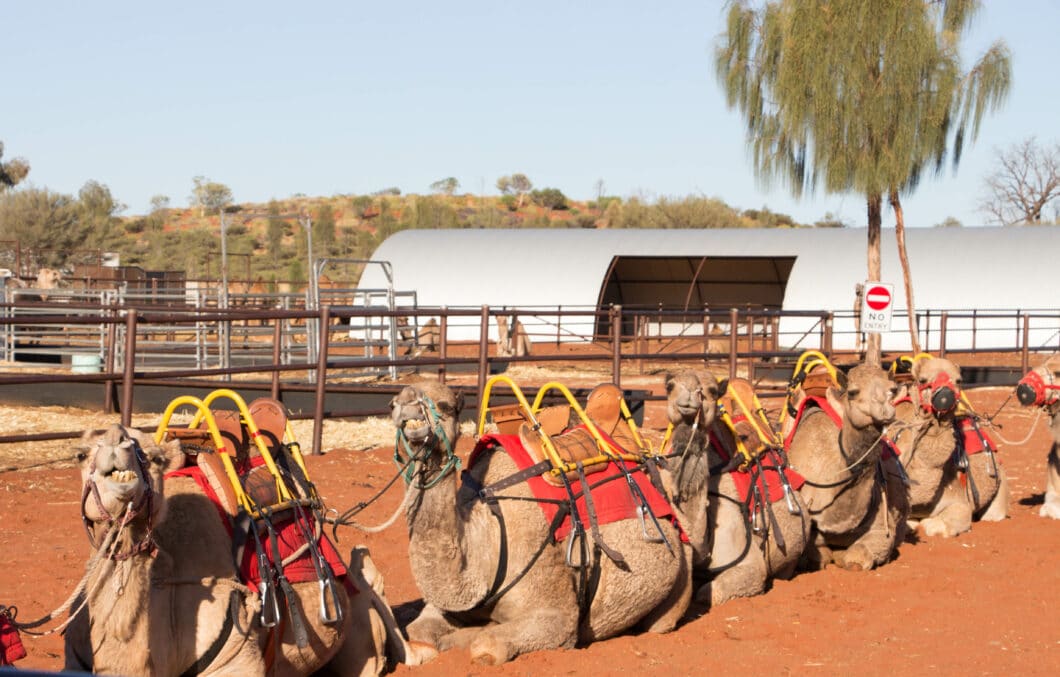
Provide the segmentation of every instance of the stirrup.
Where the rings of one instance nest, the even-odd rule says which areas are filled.
[[[332,576],[327,576],[323,579],[319,579],[320,591],[320,620],[325,624],[341,623],[344,617],[343,610],[338,595],[335,578]],[[329,598],[330,600],[330,612],[329,609]]]

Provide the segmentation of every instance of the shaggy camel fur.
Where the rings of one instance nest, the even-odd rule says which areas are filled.
[[[128,675],[180,675],[210,654],[215,657],[197,669],[202,674],[263,675],[269,635],[257,616],[258,596],[239,582],[232,558],[232,543],[214,505],[191,478],[175,477],[162,482],[164,467],[182,467],[184,458],[177,440],[160,449],[149,436],[115,425],[102,436],[86,435],[82,474],[86,487],[85,513],[99,539],[106,516],[97,506],[101,504],[109,515],[121,515],[123,505],[139,501],[132,491],[142,491],[135,451],[140,448],[149,460],[152,515],[138,514],[118,538],[117,553],[132,552],[119,562],[97,555],[90,562],[90,591],[97,581],[104,583],[88,597],[87,609],[72,623],[66,639],[67,668]],[[344,610],[344,623],[338,628],[320,621],[319,583],[293,583],[299,607],[307,625],[308,647],[298,649],[290,623],[286,623],[270,675],[303,675],[322,670],[322,674],[379,675],[387,668],[385,646],[388,641],[394,656],[414,663],[434,655],[433,650],[405,645],[383,596],[383,580],[363,549],[354,548],[348,573],[359,592],[351,597],[340,586],[338,596]],[[158,550],[137,552],[133,545],[151,538]],[[216,645],[230,623],[231,628],[218,653]],[[99,490],[100,502],[94,501],[91,483]]]
[[[497,500],[500,520],[479,497],[478,487],[489,486],[518,472],[516,464],[502,451],[481,454],[461,482],[453,466],[462,398],[442,384],[430,382],[404,388],[391,403],[393,421],[413,460],[407,503],[410,564],[427,606],[408,627],[409,637],[436,645],[441,650],[467,646],[474,663],[499,664],[527,652],[586,643],[616,635],[638,624],[656,633],[672,630],[687,608],[691,591],[691,576],[686,559],[680,554],[677,530],[666,522],[662,528],[675,554],[669,552],[666,544],[645,540],[637,518],[599,526],[604,541],[623,555],[629,567],[625,571],[601,554],[597,591],[583,617],[580,612],[576,589],[580,570],[565,563],[565,545],[552,543],[550,530],[526,483],[521,481],[499,493],[524,500]],[[501,550],[506,551],[506,564],[500,561]],[[543,547],[535,563],[531,559]]]
[[[694,596],[698,604],[715,606],[733,598],[763,594],[773,578],[790,579],[809,539],[811,523],[797,493],[792,496],[801,513],[792,515],[784,502],[771,506],[785,547],[779,547],[775,530],[764,515],[759,515],[766,528],[754,530],[730,472],[708,472],[726,465],[720,453],[711,443],[709,434],[712,428],[731,459],[737,451],[731,431],[719,421],[717,402],[719,395],[725,392],[728,383],[708,375],[706,387],[694,371],[683,371],[667,378],[667,416],[673,427],[672,450],[678,454],[672,475],[683,479],[675,506],[695,552],[694,571],[710,577]],[[702,483],[709,489],[709,501],[705,491],[701,499],[697,486]],[[755,440],[745,439],[744,443],[753,449]]]
[[[1053,441],[1047,459],[1047,472],[1044,502],[1039,511],[1039,516],[1055,519],[1060,519],[1060,390],[1050,387],[1056,385],[1056,379],[1053,371],[1046,366],[1039,366],[1032,370],[1046,387],[1039,405],[1050,418],[1050,430]]]
[[[791,466],[807,480],[800,492],[813,523],[814,544],[806,548],[801,565],[809,568],[822,567],[831,562],[848,569],[869,570],[889,560],[905,536],[909,507],[903,472],[897,459],[884,454],[883,428],[895,418],[895,408],[891,402],[895,394],[895,386],[886,373],[873,365],[860,365],[853,368],[847,377],[840,379],[840,387],[827,389],[827,401],[843,419],[839,430],[828,415],[819,408],[812,408],[805,413],[796,428],[787,451]]]
[[[959,368],[950,360],[942,358],[926,358],[914,362],[911,371],[913,381],[899,397],[896,404],[897,416],[891,436],[901,452],[901,459],[909,478],[910,517],[909,528],[922,530],[924,535],[950,537],[969,531],[974,515],[991,522],[1007,517],[1008,487],[1003,468],[995,464],[987,453],[979,453],[967,457],[972,484],[959,467],[955,419],[960,395],[961,377]],[[946,410],[938,411],[931,402],[945,402]],[[971,487],[973,482],[977,492],[974,496]]]

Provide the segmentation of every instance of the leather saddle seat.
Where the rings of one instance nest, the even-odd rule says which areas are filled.
[[[756,457],[766,449],[766,442],[762,440],[749,417],[754,417],[759,427],[767,424],[759,418],[762,414],[753,410],[755,399],[754,387],[749,380],[742,378],[731,378],[729,382],[728,390],[719,400],[721,405],[729,415],[732,421],[735,434],[743,444],[752,458]],[[731,457],[736,451],[735,445],[729,435],[719,435],[721,441],[726,447],[725,452]],[[770,427],[762,431],[768,436],[773,432]],[[714,426],[719,426],[721,422],[717,421]],[[737,397],[743,406],[737,403]],[[747,408],[746,413],[743,407]]]

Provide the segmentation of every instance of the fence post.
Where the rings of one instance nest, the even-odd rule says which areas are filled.
[[[438,367],[438,382],[445,384],[447,375],[446,371],[447,349],[448,306],[442,306],[439,325],[439,341],[438,345],[439,355],[441,362]]]
[[[621,351],[622,321],[622,309],[621,305],[613,305],[611,311],[611,322],[613,350],[613,376],[612,380],[615,385],[621,387]]]
[[[282,354],[282,322],[277,318],[273,318],[274,325],[273,340],[273,366],[271,386],[271,397],[275,400],[280,400],[280,379],[279,372],[276,368],[281,364]]]
[[[940,318],[940,325],[939,329],[940,333],[939,346],[939,358],[945,358],[946,356],[947,333],[948,317],[948,311],[942,311]]]
[[[126,327],[122,398],[121,409],[121,424],[126,427],[131,426],[134,389],[136,343],[137,318],[137,310],[129,309],[126,316]]]
[[[110,322],[107,328],[104,370],[108,374],[113,373],[115,366],[115,354],[116,348],[117,326],[115,322]],[[104,404],[104,413],[113,413],[117,412],[115,398],[115,380],[109,379],[105,381]],[[115,317],[112,310],[111,319]]]
[[[730,339],[729,362],[729,378],[734,379],[737,375],[738,335],[738,309],[730,308]]]
[[[330,324],[330,306],[325,305],[320,308],[319,315],[319,324],[317,365],[315,374],[316,382],[316,397],[314,413],[313,445],[310,452],[313,455],[320,455],[322,451],[322,444],[323,422],[325,407],[327,373],[328,345],[329,332],[327,330]]]
[[[1024,314],[1023,317],[1022,329],[1023,333],[1022,340],[1021,365],[1021,373],[1026,373],[1029,369],[1029,340],[1030,318],[1029,314]]]
[[[822,340],[822,348],[825,355],[830,361],[833,360],[833,336],[834,312],[829,312],[822,318],[824,323],[824,330]]]
[[[490,314],[488,305],[481,306],[480,323],[479,356],[477,390],[478,408],[481,409],[484,405],[482,398],[484,392],[489,370],[489,344],[488,339]]]

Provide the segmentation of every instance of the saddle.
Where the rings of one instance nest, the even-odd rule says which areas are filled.
[[[259,460],[261,455],[250,441],[251,435],[237,410],[210,410],[224,446],[218,450],[205,418],[194,428],[169,428],[166,432],[166,440],[179,439],[189,459],[188,465],[198,466],[220,502],[220,507],[233,518],[239,511],[238,499],[220,456],[221,452],[233,456],[233,464],[243,489],[258,507],[271,506],[281,503],[277,480]],[[284,404],[270,398],[259,398],[251,403],[248,409],[270,454],[279,461],[284,458],[282,441],[286,432],[288,420]]]
[[[756,423],[749,418],[760,414],[753,410],[755,399],[753,385],[747,379],[739,378],[732,378],[729,382],[729,386],[724,395],[719,398],[719,403],[729,415],[732,426],[732,433],[742,444],[752,459],[760,455],[767,447],[767,441],[763,439],[756,428]],[[765,426],[767,422],[756,418],[757,426]],[[772,435],[772,428],[767,428],[761,432],[767,435]],[[725,448],[730,457],[737,450]],[[719,435],[720,439],[724,442],[726,435]]]
[[[609,457],[605,452],[622,453],[627,450],[639,450],[633,430],[622,414],[623,395],[621,389],[613,384],[600,384],[589,393],[584,410],[586,417],[594,424],[605,439],[617,445],[614,450],[602,450],[587,426],[578,424],[576,419],[572,422],[572,407],[568,404],[547,407],[533,414],[539,425],[538,431],[534,429],[524,408],[518,404],[494,407],[489,410],[500,434],[516,434],[535,464],[547,460],[542,433],[546,435],[563,463],[570,464],[582,463],[584,474],[589,475],[606,469]],[[544,478],[553,485],[562,486],[564,480],[554,473],[545,473]],[[567,479],[574,482],[578,479],[577,470],[566,472]]]

